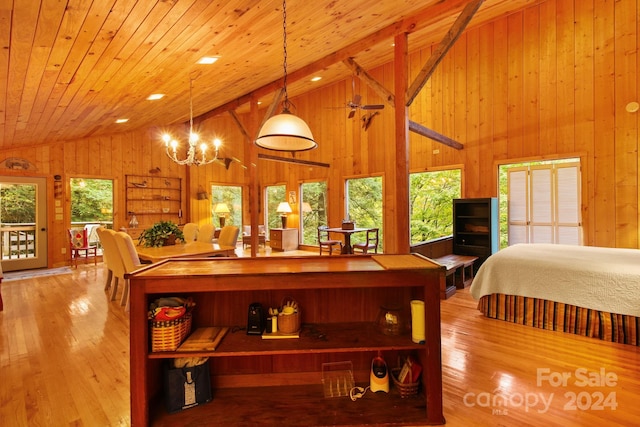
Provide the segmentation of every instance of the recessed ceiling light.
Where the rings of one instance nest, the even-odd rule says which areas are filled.
[[[128,122],[129,119],[125,118],[120,118],[122,119],[118,119],[117,118],[116,123],[124,123]]]
[[[320,76],[314,76],[316,77],[312,77],[311,80],[313,82],[315,82],[320,80],[323,78]]]
[[[221,56],[204,56],[206,57],[202,57],[198,62],[198,64],[205,64],[207,65],[215,63],[220,57]]]
[[[148,96],[147,100],[157,100],[161,99],[166,95],[164,94],[150,94],[152,95]]]

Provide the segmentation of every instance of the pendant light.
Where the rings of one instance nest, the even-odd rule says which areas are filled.
[[[283,63],[284,73],[283,86],[284,94],[283,109],[282,113],[269,118],[263,125],[255,142],[259,147],[276,151],[287,151],[291,152],[304,151],[316,148],[317,144],[314,139],[309,126],[300,118],[292,114],[289,110],[290,105],[286,88],[287,80],[286,6],[286,0],[283,0],[283,42],[284,59]]]

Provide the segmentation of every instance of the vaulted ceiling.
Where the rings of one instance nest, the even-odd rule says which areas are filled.
[[[267,104],[271,102],[274,90],[281,86],[283,74],[283,25],[282,2],[278,0],[47,0],[34,1],[9,0],[0,3],[0,149],[107,134],[140,128],[184,122],[189,119],[189,85],[192,80],[194,116],[230,108],[246,108],[247,94],[253,92]],[[352,72],[342,61],[350,56],[366,70],[393,60],[393,36],[407,31],[410,51],[437,43],[443,38],[469,0],[352,0],[310,1],[290,0],[287,4],[287,48],[288,92],[290,97],[351,76]],[[541,1],[537,0],[485,0],[467,28],[471,28]],[[199,65],[199,58],[213,55],[220,57],[214,65]],[[166,94],[162,100],[150,101],[146,97],[156,93]],[[129,119],[125,124],[115,124],[119,118]],[[317,82],[309,81],[315,75],[323,78]]]

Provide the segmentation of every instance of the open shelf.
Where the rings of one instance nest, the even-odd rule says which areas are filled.
[[[373,322],[349,322],[345,323],[303,324],[301,330],[299,338],[265,340],[255,335],[247,335],[244,329],[234,332],[230,329],[220,343],[216,351],[162,352],[151,353],[147,356],[151,359],[159,359],[183,357],[220,357],[278,355],[282,354],[335,353],[370,351],[417,350],[425,349],[423,345],[413,343],[409,332],[396,336],[388,336],[377,331]]]
[[[302,426],[306,427],[319,426],[407,425],[417,426],[426,425],[426,399],[421,391],[415,396],[401,398],[397,389],[392,386],[389,393],[367,391],[365,395],[354,402],[348,397],[324,398],[322,385],[319,377],[317,385],[265,387],[223,388],[215,389],[211,402],[178,413],[168,414],[161,400],[151,405],[154,409],[150,417],[154,426],[198,425],[232,426],[247,425],[259,425]],[[369,383],[356,381],[356,385],[366,387]]]

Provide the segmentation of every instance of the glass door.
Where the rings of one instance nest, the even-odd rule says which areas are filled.
[[[2,250],[2,271],[10,271],[43,268],[47,268],[46,197],[46,178],[41,178],[0,176],[0,246]]]

